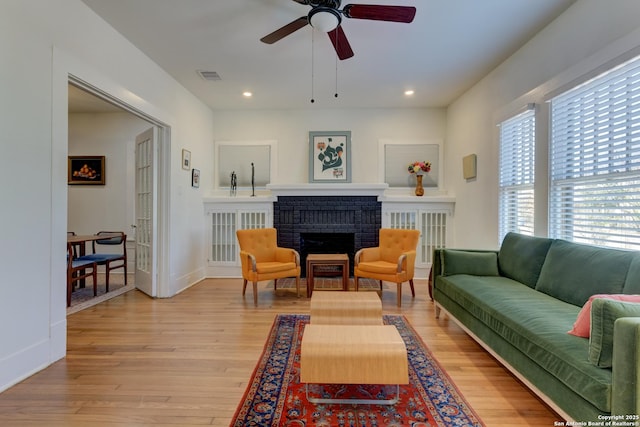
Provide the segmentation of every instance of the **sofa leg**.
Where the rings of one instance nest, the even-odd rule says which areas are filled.
[[[415,291],[414,286],[413,279],[410,279],[409,282],[411,290],[412,296],[414,299],[415,297]]]
[[[435,305],[435,318],[438,319],[439,319],[441,308],[437,305]]]

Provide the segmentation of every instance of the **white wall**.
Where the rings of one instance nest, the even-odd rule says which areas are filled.
[[[278,140],[278,173],[273,183],[283,184],[308,182],[309,150],[309,131],[351,131],[352,147],[352,183],[372,183],[379,182],[378,169],[383,164],[378,157],[378,143],[380,139],[419,140],[445,139],[446,114],[444,109],[318,109],[310,108],[303,110],[235,111],[215,111],[214,116],[214,136],[216,140],[234,141],[257,140]]]
[[[190,188],[190,173],[181,170],[180,155],[182,147],[191,150],[195,167],[199,167],[205,180],[212,176],[211,166],[213,133],[210,110],[78,0],[3,0],[0,4],[0,120],[2,155],[0,159],[0,223],[2,239],[0,256],[0,391],[64,356],[66,350],[65,253],[67,218],[67,90],[69,73],[113,95],[124,102],[168,125],[171,129],[169,182],[168,255],[169,263],[161,265],[168,279],[162,288],[166,295],[173,294],[196,279],[203,264],[203,222],[201,192]]]
[[[456,195],[456,227],[453,245],[459,247],[498,247],[498,145],[496,125],[501,115],[510,110],[514,111],[528,102],[544,102],[544,93],[576,78],[621,53],[625,47],[640,46],[640,40],[633,32],[640,28],[640,3],[636,0],[579,0],[562,15],[543,30],[526,45],[462,96],[448,108],[445,151],[445,170],[448,186]],[[466,183],[462,177],[462,157],[472,153],[478,154],[477,179]],[[544,171],[535,178],[544,182]]]
[[[78,114],[70,114],[68,128],[69,155],[105,155],[105,185],[68,185],[68,207],[67,230],[76,232],[76,234],[93,234],[101,230],[124,231],[130,239],[134,237],[134,231],[131,227],[135,222],[135,137],[153,125],[129,113]]]

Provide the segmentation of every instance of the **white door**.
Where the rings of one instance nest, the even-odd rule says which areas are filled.
[[[157,297],[157,283],[156,244],[157,238],[156,216],[157,180],[155,169],[157,162],[157,132],[155,126],[145,131],[136,137],[136,154],[135,158],[136,168],[136,207],[135,211],[136,219],[136,258],[135,281],[136,287],[143,292],[153,297]]]

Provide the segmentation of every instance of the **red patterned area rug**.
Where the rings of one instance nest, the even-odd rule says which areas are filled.
[[[300,348],[304,327],[309,321],[309,315],[277,315],[261,357],[230,425],[234,427],[258,426],[265,427],[304,426],[327,427],[339,426],[352,427],[392,427],[409,426],[413,427],[434,426],[485,426],[462,396],[446,373],[439,365],[424,343],[410,325],[404,316],[384,315],[384,323],[395,325],[405,342],[408,354],[410,385],[400,385],[400,399],[395,405],[345,404],[312,404],[307,401],[304,384],[299,381]],[[373,399],[389,399],[395,396],[396,386],[336,386],[326,385],[322,391],[323,397]]]

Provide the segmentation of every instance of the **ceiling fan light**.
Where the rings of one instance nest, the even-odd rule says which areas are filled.
[[[317,7],[310,12],[309,17],[309,22],[313,28],[324,33],[332,31],[339,26],[341,22],[341,18],[338,12],[334,10],[329,8]]]

